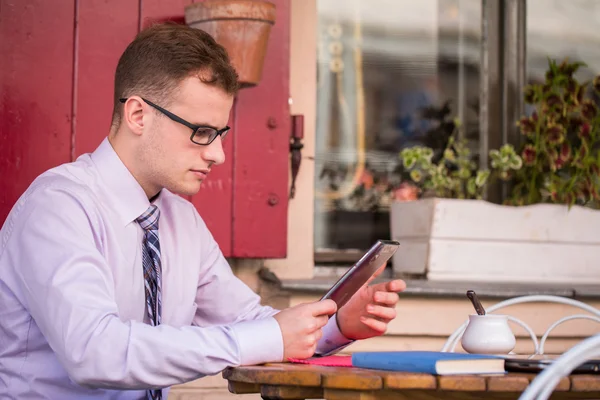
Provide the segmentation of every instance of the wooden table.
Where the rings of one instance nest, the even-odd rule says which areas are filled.
[[[515,373],[499,376],[462,375],[458,376],[438,376],[341,367],[327,367],[308,365],[283,363],[258,366],[230,368],[223,371],[223,377],[229,381],[229,391],[237,394],[260,393],[263,399],[323,399],[330,400],[413,399],[417,400],[432,399],[517,399],[536,375],[532,374]],[[561,380],[553,394],[552,399],[600,399],[600,375],[573,375]]]

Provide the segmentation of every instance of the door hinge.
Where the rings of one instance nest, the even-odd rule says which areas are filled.
[[[291,126],[290,149],[291,175],[291,186],[289,195],[290,199],[293,199],[295,195],[295,185],[301,162],[301,151],[304,146],[302,142],[304,135],[304,115],[292,115],[291,117],[292,121]]]

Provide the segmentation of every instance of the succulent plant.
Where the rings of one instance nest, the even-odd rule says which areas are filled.
[[[437,162],[432,162],[433,148],[418,146],[405,149],[401,152],[404,168],[410,171],[410,181],[420,189],[420,196],[429,196],[460,198],[481,198],[485,188],[494,178],[510,183],[511,193],[504,203],[514,205],[524,205],[540,203],[578,204],[596,208],[600,205],[600,111],[590,92],[600,95],[600,76],[595,77],[591,82],[579,82],[574,75],[585,64],[581,62],[570,62],[566,58],[561,64],[549,58],[549,67],[543,82],[529,85],[524,89],[524,101],[535,109],[531,114],[523,116],[516,122],[523,139],[517,152],[513,146],[506,144],[499,149],[490,150],[490,169],[478,169],[465,142],[451,137],[441,159]],[[456,124],[458,130],[461,124]]]
[[[490,151],[491,169],[479,169],[465,140],[459,140],[451,135],[441,158],[437,163],[433,161],[433,149],[422,146],[415,146],[402,150],[400,155],[405,170],[409,171],[411,182],[420,189],[422,196],[428,197],[432,196],[446,198],[471,199],[481,199],[487,184],[493,179],[507,179],[512,176],[515,171],[522,167],[522,160],[512,145],[506,144],[499,149]]]
[[[600,94],[600,75],[591,82],[580,83],[573,75],[586,64],[579,62],[570,62],[566,59],[560,64],[553,60],[549,60],[549,67],[543,82],[526,86],[523,99],[535,109],[530,115],[525,115],[516,123],[522,135],[522,145],[520,151],[524,166],[519,169],[511,179],[513,190],[506,203],[516,205],[522,205],[546,202],[572,205],[577,204],[597,207],[600,196],[600,115],[596,104],[589,95],[592,90]]]

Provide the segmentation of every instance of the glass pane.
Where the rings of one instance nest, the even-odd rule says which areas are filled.
[[[389,238],[389,205],[402,181],[399,153],[403,147],[422,144],[440,150],[455,130],[455,119],[461,120],[461,135],[469,140],[470,147],[476,152],[479,140],[477,107],[479,95],[479,75],[482,7],[479,0],[318,0],[318,68],[315,199],[315,252],[350,249],[365,250],[378,238]]]
[[[521,173],[515,187],[521,190],[513,195],[516,201],[526,203],[551,202],[584,205],[593,208],[598,208],[596,183],[595,160],[598,150],[594,117],[600,104],[600,97],[593,84],[594,78],[600,74],[600,33],[596,24],[600,19],[600,0],[594,0],[528,0],[526,4],[527,10],[527,35],[526,39],[527,61],[526,75],[529,86],[525,92],[525,114],[531,115],[536,111],[536,116],[522,122],[522,151],[526,170]],[[530,134],[527,130],[528,121],[533,129]],[[581,62],[587,64],[576,69]],[[536,92],[544,96],[539,100]]]
[[[597,27],[597,21],[600,21],[600,0],[527,0],[527,36],[526,40],[527,50],[527,83],[539,83],[545,80],[545,73],[548,67],[548,57],[555,60],[560,64],[567,56],[570,62],[583,61],[588,66],[580,69],[576,75],[577,79],[583,82],[596,76],[600,71],[600,32]]]

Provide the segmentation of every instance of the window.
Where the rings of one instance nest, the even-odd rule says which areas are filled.
[[[600,0],[573,0],[569,1],[555,0],[527,0],[527,15],[526,19],[527,29],[527,83],[538,82],[544,80],[549,57],[555,60],[559,63],[567,57],[572,61],[584,61],[588,66],[579,70],[576,77],[582,81],[591,79],[600,72],[600,34],[597,28],[597,23],[600,19]]]
[[[389,238],[389,205],[402,178],[399,151],[406,146],[422,144],[438,149],[443,148],[450,134],[454,132],[456,118],[461,122],[461,135],[469,140],[472,150],[477,154],[480,139],[478,113],[482,7],[480,0],[317,0],[318,27],[317,72],[317,115],[315,161],[315,202],[314,229],[316,261],[334,260],[343,261],[342,254],[359,255],[379,238]]]

